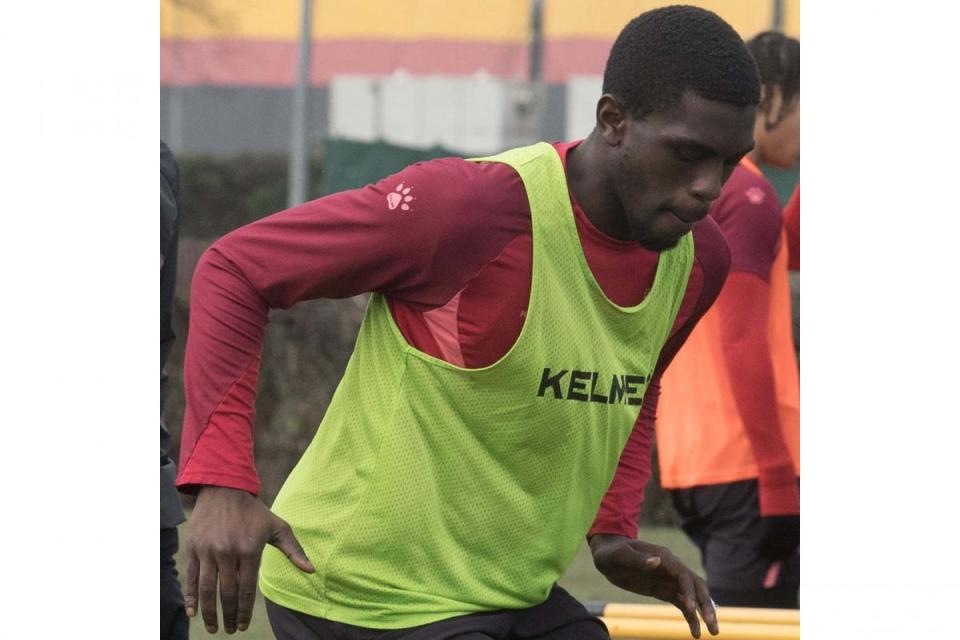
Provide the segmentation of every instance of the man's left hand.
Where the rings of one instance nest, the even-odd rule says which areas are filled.
[[[589,540],[595,566],[611,583],[623,589],[642,595],[654,597],[674,605],[681,610],[688,624],[693,637],[699,639],[701,634],[698,611],[712,635],[717,635],[719,631],[716,612],[705,581],[688,568],[667,548],[622,536],[610,535],[595,535]]]

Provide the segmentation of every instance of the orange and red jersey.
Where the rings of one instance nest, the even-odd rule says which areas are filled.
[[[737,167],[709,213],[723,231],[731,252],[731,273],[714,307],[702,318],[664,376],[656,425],[662,487],[685,488],[759,478],[761,510],[765,515],[799,513],[799,497],[795,482],[799,472],[799,385],[797,363],[792,340],[791,308],[787,275],[787,245],[777,196],[772,186],[748,159]]]

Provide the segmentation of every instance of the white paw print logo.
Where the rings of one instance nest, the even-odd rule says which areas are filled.
[[[746,190],[745,194],[750,203],[754,205],[758,205],[762,203],[765,198],[765,194],[761,188],[753,186]]]
[[[408,187],[404,188],[404,183],[400,183],[395,190],[387,195],[387,200],[388,206],[391,211],[399,207],[403,211],[410,211],[411,207],[409,203],[415,199],[414,196],[408,195],[413,187]]]

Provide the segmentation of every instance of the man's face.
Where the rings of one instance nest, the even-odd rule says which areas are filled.
[[[756,111],[753,106],[739,107],[702,98],[688,90],[676,106],[650,114],[640,122],[627,115],[622,137],[615,151],[618,155],[613,173],[613,187],[620,202],[630,237],[650,250],[661,251],[675,246],[694,224],[706,216],[710,205],[720,194],[721,188],[739,161],[754,145],[753,133]]]

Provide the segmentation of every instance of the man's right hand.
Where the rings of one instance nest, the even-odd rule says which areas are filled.
[[[287,523],[272,513],[258,498],[243,490],[206,486],[200,490],[189,523],[186,548],[188,563],[184,593],[187,616],[194,617],[200,610],[208,633],[216,633],[218,629],[217,600],[218,582],[225,631],[229,634],[248,628],[256,593],[259,563],[264,546],[270,544],[278,548],[302,571],[312,574],[315,570]]]

